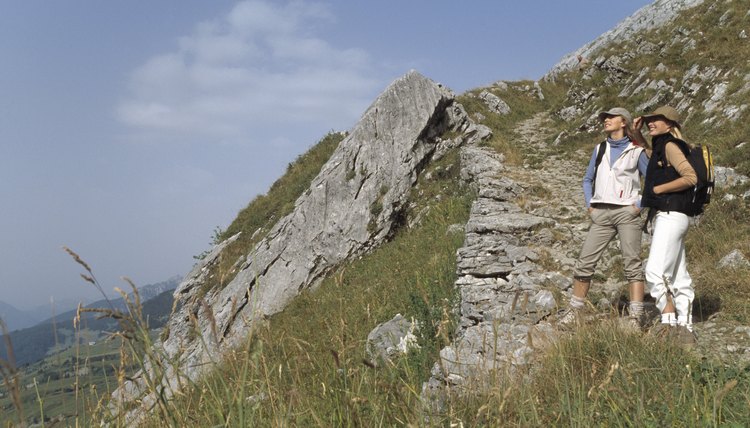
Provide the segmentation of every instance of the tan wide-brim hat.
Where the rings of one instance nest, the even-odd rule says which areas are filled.
[[[647,115],[643,115],[642,118],[646,121],[661,118],[673,123],[677,128],[681,128],[681,119],[680,115],[677,110],[672,107],[668,106],[663,106],[658,108],[652,113]]]

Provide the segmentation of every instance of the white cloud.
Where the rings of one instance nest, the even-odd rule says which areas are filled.
[[[177,50],[151,58],[131,73],[130,96],[117,106],[118,119],[140,133],[171,139],[194,138],[227,141],[245,141],[260,129],[291,128],[313,124],[329,129],[352,125],[370,102],[382,83],[375,75],[375,68],[367,52],[356,48],[339,48],[315,35],[317,26],[331,23],[334,19],[325,6],[303,2],[294,2],[283,5],[256,0],[240,2],[224,17],[197,25],[192,34],[181,38]]]

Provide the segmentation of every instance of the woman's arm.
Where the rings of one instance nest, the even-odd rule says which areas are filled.
[[[638,168],[639,172],[642,177],[646,177],[647,169],[649,161],[649,158],[647,154],[646,150],[643,150],[639,156],[638,164]],[[641,208],[641,199],[639,199],[635,205],[640,211]]]
[[[654,194],[659,194],[677,192],[690,188],[696,185],[698,181],[695,171],[692,167],[680,148],[674,142],[668,142],[665,148],[667,162],[676,169],[680,177],[671,181],[654,187]]]
[[[647,150],[647,155],[649,158],[652,150],[648,142],[642,134],[641,129],[643,125],[643,121],[642,117],[636,117],[633,122],[633,136],[636,143],[642,147]]]
[[[593,195],[593,185],[594,175],[597,153],[597,149],[600,145],[597,145],[593,152],[589,163],[583,178],[583,189],[585,201],[585,205],[587,208],[590,207],[590,201]]]
[[[649,159],[649,158],[647,153],[645,149],[639,156],[638,163],[638,169],[641,176],[645,177],[646,175]]]

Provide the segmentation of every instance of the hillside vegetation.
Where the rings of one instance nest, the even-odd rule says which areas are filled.
[[[25,410],[24,414],[28,421],[35,422],[85,413],[96,407],[102,398],[99,391],[104,391],[106,395],[117,385],[118,372],[124,369],[122,363],[129,364],[122,357],[122,343],[114,339],[120,330],[117,319],[109,317],[99,317],[100,313],[68,311],[32,327],[10,332],[0,346],[0,366],[3,377],[0,389],[0,421],[11,422],[18,406]],[[173,291],[179,279],[175,277],[165,281],[140,287],[142,300],[138,310],[150,331],[158,331],[166,323],[173,301]],[[128,313],[128,306],[123,298],[93,302],[88,308],[113,308]],[[17,377],[13,376],[11,361],[18,367]],[[13,358],[8,357],[8,349],[12,350]]]
[[[117,330],[117,323],[115,319],[97,317],[95,313],[84,313],[80,320],[81,327],[89,332],[84,339],[79,337],[73,328],[73,321],[78,315],[78,310],[70,310],[38,323],[33,326],[9,332],[9,339],[13,346],[13,351],[16,364],[20,366],[34,363],[51,354],[58,352],[72,346],[79,340],[86,342],[99,340],[105,338],[108,333]],[[142,297],[144,301],[142,310],[152,329],[161,328],[167,321],[172,305],[172,292],[179,282],[179,277],[175,277],[166,281],[142,287]],[[124,309],[126,305],[122,298],[116,298],[109,301],[103,299],[84,306],[90,308],[113,307],[119,309]],[[5,343],[0,343],[0,359],[7,360],[8,355]],[[156,290],[167,290],[153,296]]]
[[[489,389],[472,389],[448,397],[437,415],[422,406],[421,391],[441,348],[451,341],[456,330],[460,297],[456,288],[456,251],[463,243],[463,229],[475,194],[461,184],[458,148],[424,170],[410,196],[406,219],[389,242],[361,257],[341,265],[315,288],[305,291],[283,311],[258,324],[246,341],[218,364],[214,371],[198,382],[184,386],[182,393],[170,400],[160,399],[144,426],[514,426],[750,426],[750,365],[746,356],[727,353],[723,335],[711,351],[689,352],[648,335],[627,333],[608,321],[585,327],[547,347],[533,366],[514,374],[497,370],[488,375]],[[748,7],[745,1],[707,2],[682,13],[672,24],[640,34],[637,39],[609,45],[580,66],[547,82],[508,82],[471,90],[457,98],[472,118],[493,129],[493,138],[485,144],[504,155],[506,163],[530,175],[543,170],[550,152],[564,153],[581,168],[559,179],[577,187],[594,145],[601,139],[594,116],[604,108],[620,105],[639,115],[665,103],[682,106],[687,140],[711,145],[718,163],[750,176],[750,144],[746,144],[750,91],[750,40],[739,35],[750,30]],[[718,268],[718,260],[735,248],[750,255],[750,209],[746,195],[750,183],[718,190],[697,227],[690,228],[687,243],[690,272],[696,284],[696,322],[715,322],[747,343],[750,339],[750,269],[742,267],[730,270]],[[207,286],[219,287],[232,277],[235,264],[281,216],[285,216],[341,140],[342,134],[330,134],[294,163],[268,193],[254,200],[219,238],[242,234]],[[399,313],[417,322],[419,347],[391,363],[371,360],[365,350],[368,331]],[[517,144],[520,123],[539,113],[552,119],[544,133],[554,135],[543,149],[528,149]],[[110,416],[102,406],[108,393],[77,388],[75,392],[92,398],[85,412],[67,415],[66,424],[87,423]],[[525,198],[539,205],[560,203],[545,187],[527,185]],[[477,95],[488,90],[509,104],[510,115],[495,114]],[[558,260],[548,259],[544,267],[570,275]],[[7,413],[7,424],[18,420],[17,414]],[[130,338],[149,343],[148,334]],[[616,268],[601,275],[617,276]],[[122,418],[110,421],[123,426]]]

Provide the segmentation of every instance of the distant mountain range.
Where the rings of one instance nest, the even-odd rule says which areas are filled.
[[[81,299],[67,299],[67,301],[55,301],[55,306],[56,310],[51,309],[50,305],[41,305],[35,308],[25,310],[19,309],[8,303],[0,300],[0,316],[9,331],[17,330],[33,326],[37,324],[52,321],[51,315],[59,310],[64,310],[61,314],[55,316],[54,318],[61,319],[65,319],[70,312],[74,313]],[[174,289],[181,278],[177,275],[165,281],[140,287],[138,290],[142,301],[148,300],[169,289]],[[84,300],[84,305],[90,307],[106,307],[106,300],[101,300],[88,304]],[[119,301],[122,299],[117,298],[112,301]]]
[[[65,299],[55,299],[53,303],[42,304],[30,309],[20,309],[11,304],[4,301],[0,300],[0,315],[8,330],[12,331],[32,326],[50,318],[52,314],[69,311],[77,307],[79,303],[86,305],[92,299],[72,298]]]
[[[12,329],[9,334],[15,359],[17,365],[32,363],[44,357],[50,352],[57,348],[63,348],[75,344],[75,333],[72,322],[76,315],[77,308],[34,323],[32,320],[32,326],[23,328]],[[171,311],[173,291],[180,282],[181,276],[175,276],[165,281],[148,285],[138,288],[144,317],[148,319],[150,328],[159,328],[166,322]],[[88,331],[86,337],[93,340],[104,334],[117,330],[117,323],[110,318],[97,319],[97,315],[93,313],[84,313],[81,318],[80,328]],[[16,325],[22,325],[31,317],[9,305],[0,302],[0,313],[7,313]],[[108,300],[101,300],[85,305],[86,308],[112,308],[120,310],[125,309],[125,303],[122,298]],[[0,359],[8,360],[8,356],[5,341],[0,342]],[[6,321],[8,325],[13,325]]]
[[[8,330],[14,330],[30,326],[35,324],[43,319],[39,314],[34,311],[28,311],[20,310],[5,302],[0,300],[0,317],[5,323]]]

